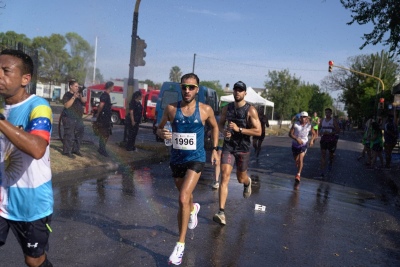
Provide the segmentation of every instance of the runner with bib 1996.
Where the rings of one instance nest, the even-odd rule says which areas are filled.
[[[210,106],[199,102],[195,98],[199,91],[199,78],[193,73],[182,75],[181,84],[182,101],[170,104],[166,107],[164,113],[157,130],[157,135],[164,139],[172,139],[172,145],[170,165],[175,184],[179,192],[179,203],[178,216],[179,237],[172,253],[169,258],[169,263],[176,265],[181,264],[185,246],[185,240],[187,228],[192,229],[196,227],[198,222],[197,215],[200,209],[200,203],[193,203],[193,193],[205,164],[206,156],[204,146],[204,139],[205,131],[204,126],[207,122],[211,128],[213,147],[211,158],[211,163],[219,164],[219,158],[217,153],[218,131],[218,125],[215,117],[214,112]],[[172,124],[172,132],[163,128],[168,121]]]

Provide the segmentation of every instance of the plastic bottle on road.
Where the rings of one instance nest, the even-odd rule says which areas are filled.
[[[171,133],[172,131],[172,127],[170,121],[167,121],[166,126],[165,124],[164,129],[166,129],[170,131]],[[172,144],[172,139],[164,139],[165,145],[167,146],[171,146]]]

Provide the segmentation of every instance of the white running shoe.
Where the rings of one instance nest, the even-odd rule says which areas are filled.
[[[213,221],[214,221],[222,225],[226,225],[226,220],[224,212],[220,211],[213,216]]]
[[[213,185],[212,186],[213,189],[218,189],[219,187],[219,182],[218,181],[214,181]]]
[[[191,212],[189,220],[188,227],[189,229],[193,229],[196,228],[197,224],[198,224],[198,220],[197,215],[200,209],[200,204],[198,203],[194,203],[194,210]]]
[[[179,265],[182,263],[182,259],[184,251],[185,245],[183,244],[177,243],[172,253],[169,258],[169,264]]]
[[[243,197],[246,198],[250,197],[250,196],[252,192],[251,185],[252,185],[252,181],[250,177],[249,178],[249,184],[248,186],[244,186]]]

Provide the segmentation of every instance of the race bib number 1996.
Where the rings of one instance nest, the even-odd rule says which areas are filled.
[[[187,150],[196,150],[196,134],[194,133],[173,133],[173,139],[172,137],[173,147],[174,149]]]

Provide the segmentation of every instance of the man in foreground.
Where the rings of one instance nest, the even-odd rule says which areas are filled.
[[[199,78],[192,72],[181,77],[181,85],[182,101],[170,104],[166,107],[164,113],[157,130],[157,134],[164,139],[172,139],[173,144],[171,154],[171,160],[170,165],[175,184],[179,192],[179,205],[178,216],[179,238],[172,253],[169,258],[169,263],[177,265],[181,264],[185,246],[185,240],[187,228],[194,229],[197,225],[197,215],[201,206],[197,203],[193,203],[193,197],[192,193],[199,179],[205,163],[206,157],[204,146],[204,126],[206,122],[210,125],[212,133],[212,137],[214,149],[212,150],[211,163],[218,163],[219,159],[217,153],[218,131],[218,127],[212,107],[194,100],[199,91]],[[171,122],[172,128],[172,132],[163,128],[167,121]]]
[[[247,88],[245,83],[240,81],[234,84],[233,89],[234,101],[223,108],[219,123],[219,130],[224,133],[225,137],[221,161],[221,181],[219,189],[219,211],[213,217],[214,221],[222,225],[226,225],[225,206],[228,194],[228,185],[233,167],[236,161],[237,181],[244,185],[243,197],[248,198],[251,194],[251,178],[248,177],[247,170],[250,157],[250,144],[251,146],[250,136],[261,136],[261,126],[257,111],[256,109],[244,100]],[[227,127],[224,126],[227,121]]]
[[[0,166],[0,246],[5,244],[9,230],[11,229],[19,243],[25,256],[25,262],[27,266],[36,267],[48,267],[52,266],[46,255],[49,246],[48,241],[51,230],[50,226],[53,209],[53,196],[50,163],[50,151],[49,146],[52,127],[52,112],[48,102],[44,99],[27,93],[26,88],[30,83],[33,72],[33,63],[31,58],[26,54],[18,50],[7,50],[0,52],[0,93],[1,97],[0,118],[0,145],[1,151]]]

